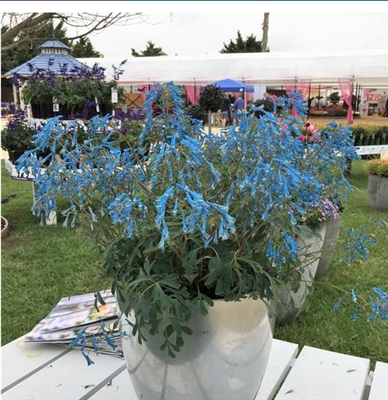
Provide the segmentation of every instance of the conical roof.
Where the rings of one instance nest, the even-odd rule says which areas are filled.
[[[70,50],[71,48],[63,43],[57,40],[49,40],[42,44],[43,45],[38,46],[38,48],[51,48],[62,49],[66,49]]]
[[[57,40],[50,40],[37,47],[41,49],[41,54],[5,73],[5,77],[9,78],[16,73],[22,76],[31,76],[37,68],[48,69],[58,75],[63,75],[65,67],[66,67],[67,74],[72,74],[71,70],[75,67],[77,68],[90,69],[87,65],[82,63],[68,53],[70,47]],[[30,67],[33,66],[33,69]]]

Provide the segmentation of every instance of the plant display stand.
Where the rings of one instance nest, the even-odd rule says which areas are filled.
[[[10,177],[15,180],[22,181],[28,181],[32,182],[33,202],[35,202],[35,195],[36,191],[35,184],[34,180],[35,180],[34,176],[31,174],[25,175],[27,174],[18,174],[14,164],[9,160],[5,160],[5,164],[7,172]],[[52,210],[46,218],[46,224],[49,225],[56,225],[57,223],[57,213],[53,211]]]

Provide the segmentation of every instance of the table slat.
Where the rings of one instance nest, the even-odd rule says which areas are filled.
[[[366,382],[369,371],[370,361],[366,359],[328,351],[305,346],[302,350],[288,376],[278,393],[275,400],[299,400],[303,399],[326,400],[334,399],[349,400],[362,400]]]
[[[369,400],[388,400],[388,363],[377,362],[375,370],[373,374],[373,378],[372,382],[371,389],[369,396]]]
[[[296,344],[274,339],[272,345],[270,356],[260,389],[255,399],[258,400],[267,400],[272,399],[274,395],[287,375],[296,356],[298,351],[298,345]]]
[[[15,382],[22,379],[29,374],[50,362],[55,358],[63,356],[69,349],[63,346],[45,344],[31,343],[27,343],[23,341],[23,336],[9,343],[1,348],[2,352],[2,388],[3,390]]]
[[[89,398],[91,400],[138,400],[135,391],[131,382],[129,374],[126,368],[119,375],[112,379],[112,385],[106,385],[100,390]],[[152,379],[152,377],[149,378]]]
[[[10,389],[2,395],[2,400],[74,400],[82,398],[90,392],[97,385],[98,385],[122,366],[124,361],[117,357],[109,355],[101,355],[97,356],[91,353],[91,357],[96,364],[89,366],[79,350],[73,350],[61,357],[45,368],[42,369]],[[11,365],[10,358],[7,365]]]

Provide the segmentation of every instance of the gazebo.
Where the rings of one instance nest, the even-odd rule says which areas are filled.
[[[87,65],[81,62],[69,54],[70,47],[57,40],[49,40],[38,47],[42,52],[33,58],[9,71],[4,74],[6,78],[11,78],[16,74],[23,77],[27,77],[32,76],[34,72],[31,66],[35,69],[46,69],[48,68],[57,75],[62,75],[65,67],[67,71],[67,74],[71,74],[73,69],[77,68],[90,69]],[[25,105],[20,95],[18,97],[18,87],[13,84],[13,91],[14,101],[16,105],[20,105],[23,109]],[[31,111],[27,107],[27,112],[29,115]],[[20,102],[17,100],[20,97]]]

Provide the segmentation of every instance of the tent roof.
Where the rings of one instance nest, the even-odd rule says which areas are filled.
[[[279,52],[257,53],[220,54],[201,56],[171,56],[149,57],[132,57],[128,58],[123,75],[121,75],[119,81],[120,85],[141,84],[172,81],[177,84],[206,84],[216,81],[225,76],[251,84],[281,85],[295,82],[295,79],[302,80],[309,80],[313,83],[331,83],[338,84],[338,79],[355,79],[355,82],[367,87],[388,87],[388,49],[372,50],[329,52]],[[113,75],[112,65],[119,65],[124,58],[112,59],[78,59],[91,67],[96,61],[100,66],[108,68],[105,73],[108,78]]]
[[[241,91],[250,92],[254,92],[254,88],[251,86],[244,84],[246,83],[239,82],[235,80],[227,78],[227,79],[218,80],[218,81],[211,83],[211,85],[219,87],[222,91],[227,92],[234,92]]]

